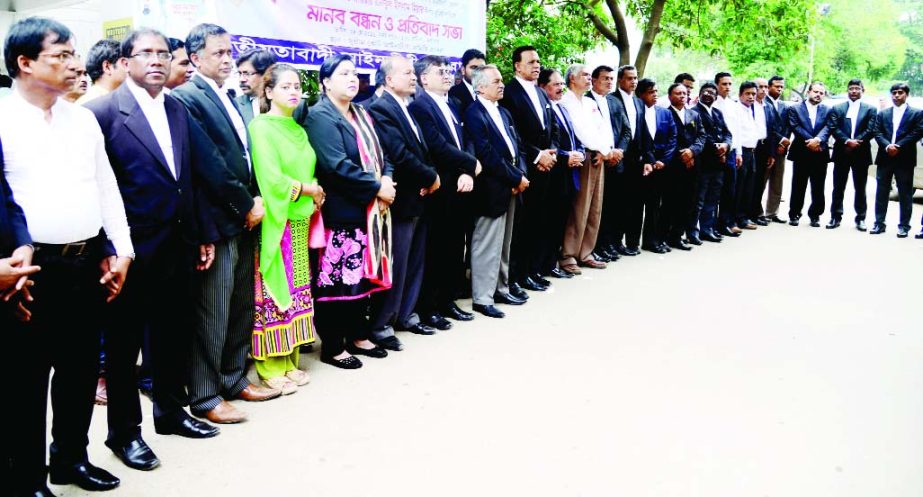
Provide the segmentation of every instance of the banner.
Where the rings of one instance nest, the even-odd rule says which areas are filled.
[[[135,25],[159,28],[170,36],[184,39],[190,28],[201,22],[211,22],[222,26],[231,33],[235,56],[243,50],[258,47],[273,51],[281,61],[309,68],[317,68],[325,57],[335,53],[349,54],[364,73],[374,71],[384,57],[394,54],[404,55],[414,60],[429,54],[448,57],[457,67],[464,51],[469,48],[484,49],[486,34],[486,2],[480,0],[135,0],[134,9]]]

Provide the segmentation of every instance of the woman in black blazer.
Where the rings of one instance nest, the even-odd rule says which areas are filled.
[[[314,268],[315,325],[322,338],[321,360],[344,369],[360,368],[362,363],[355,355],[384,358],[388,353],[368,340],[369,326],[367,318],[369,297],[372,293],[390,288],[390,222],[388,207],[395,198],[395,185],[391,178],[391,166],[385,159],[371,120],[362,108],[353,104],[359,85],[355,67],[349,56],[338,55],[326,58],[319,72],[324,97],[309,111],[306,126],[310,141],[317,155],[316,174],[326,193],[326,201],[322,209],[326,246],[311,258]]]

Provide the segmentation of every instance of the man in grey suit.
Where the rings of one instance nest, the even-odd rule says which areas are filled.
[[[253,117],[260,114],[260,97],[263,92],[263,75],[268,68],[277,62],[275,55],[264,49],[252,49],[241,54],[236,62],[238,73],[240,77],[240,86],[242,94],[236,97],[236,102],[246,125],[248,126]]]

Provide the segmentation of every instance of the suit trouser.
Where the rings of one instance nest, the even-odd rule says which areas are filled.
[[[388,290],[373,294],[371,302],[371,338],[380,339],[394,335],[394,326],[405,329],[418,324],[421,318],[414,312],[423,280],[424,262],[426,247],[426,227],[419,216],[407,219],[394,219],[392,226],[392,287]]]
[[[778,216],[784,185],[784,179],[786,164],[786,153],[774,154],[775,160],[773,167],[768,170],[766,181],[768,184],[768,191],[766,203],[765,215],[768,217]]]
[[[914,170],[911,165],[900,166],[886,165],[877,165],[877,185],[875,205],[875,212],[876,224],[885,225],[891,188],[892,178],[896,181],[900,208],[899,227],[910,229],[913,201],[913,174]]]
[[[737,171],[737,182],[735,194],[735,204],[736,224],[742,225],[751,220],[749,214],[753,197],[756,169],[754,149],[750,148],[742,148],[742,165]]]
[[[321,340],[321,358],[331,358],[339,355],[345,351],[345,344],[368,339],[369,335],[369,322],[367,318],[370,300],[368,296],[350,300],[331,300],[315,302],[315,325]],[[317,251],[311,251],[312,265],[318,260]],[[316,270],[313,274],[319,274]]]
[[[568,185],[573,183],[572,174],[575,170],[569,167],[557,165],[551,172],[549,188],[544,205],[543,213],[538,221],[538,227],[543,246],[535,266],[535,271],[543,275],[548,275],[556,267],[562,251],[564,235],[573,200],[572,187]]]
[[[108,309],[104,302],[104,289],[98,282],[100,277],[99,262],[103,258],[100,239],[81,256],[51,255],[46,249],[37,248],[32,261],[43,269],[31,277],[35,284],[31,291],[34,301],[27,305],[33,315],[30,322],[22,323],[8,315],[2,325],[7,351],[7,369],[14,373],[17,387],[14,403],[7,408],[13,483],[3,482],[4,490],[13,488],[26,494],[43,487],[46,482],[46,427],[50,371],[54,370],[51,382],[51,405],[54,412],[51,433],[53,441],[50,448],[51,464],[72,465],[87,460],[88,431],[93,411],[100,344],[101,317]],[[5,306],[3,312],[12,312],[12,306]]]
[[[839,160],[834,163],[833,172],[833,187],[831,208],[831,217],[841,220],[844,213],[843,203],[847,181],[851,170],[855,196],[854,198],[855,221],[865,220],[867,212],[866,186],[870,164],[863,164],[848,160]]]
[[[720,195],[719,214],[719,223],[720,227],[731,227],[736,226],[736,203],[737,179],[739,170],[736,166],[736,159],[737,155],[736,150],[731,149],[727,154],[725,166],[723,172],[722,190]]]
[[[700,233],[713,233],[716,227],[717,211],[725,172],[723,165],[720,169],[706,168],[699,166],[700,170],[696,178],[695,189],[695,204],[690,221],[687,233],[696,236]]]
[[[197,300],[195,335],[192,346],[192,359],[189,383],[190,405],[194,413],[204,413],[218,406],[223,398],[234,398],[250,384],[246,374],[246,359],[250,351],[254,314],[254,297],[255,241],[251,232],[244,233],[215,243],[215,256],[212,268],[196,275],[198,291]]]
[[[624,172],[616,174],[616,206],[620,220],[616,239],[616,243],[620,242],[622,234],[624,233],[625,245],[632,248],[637,248],[640,244],[642,232],[644,211],[644,190],[645,186],[639,165],[630,168],[626,166]]]
[[[540,272],[542,258],[547,246],[547,215],[549,190],[551,186],[550,172],[540,172],[536,167],[530,167],[529,173],[530,187],[522,193],[522,202],[514,222],[510,274],[512,281],[519,281],[530,275]]]
[[[605,177],[604,166],[593,165],[592,160],[588,157],[580,168],[580,187],[572,204],[565,228],[562,252],[561,265],[569,265],[590,259],[595,246],[600,229],[600,219],[602,214],[605,185]]]
[[[188,399],[185,388],[188,372],[189,342],[192,326],[188,268],[192,267],[192,248],[184,245],[177,233],[172,238],[157,248],[157,264],[140,257],[132,264],[131,273],[119,297],[112,303],[112,313],[104,346],[107,350],[108,442],[118,445],[124,445],[141,435],[142,413],[138,389],[137,359],[146,335],[150,338],[150,350],[146,360],[151,368],[155,419],[181,419],[184,415],[182,410]]]
[[[602,248],[612,245],[621,244],[624,234],[622,211],[624,200],[624,162],[620,165],[614,167],[604,166],[600,167],[600,175],[603,186],[600,190],[602,196],[600,202],[600,219],[596,245]],[[583,178],[581,174],[581,185],[583,185]]]
[[[643,216],[643,246],[652,247],[658,245],[664,241],[661,236],[660,229],[662,207],[667,179],[666,175],[668,174],[666,169],[652,171],[648,176],[641,178],[644,211]]]
[[[494,305],[494,293],[508,294],[510,281],[509,272],[510,251],[518,197],[514,195],[511,199],[507,213],[496,218],[480,217],[476,218],[474,231],[472,239],[472,300],[474,304],[485,305]]]
[[[753,184],[753,190],[750,203],[746,211],[748,218],[752,221],[757,219],[765,215],[763,208],[762,200],[765,192],[770,171],[768,168],[768,161],[771,156],[765,145],[765,140],[760,140],[757,147],[754,151],[755,169],[752,182]]]
[[[660,226],[659,230],[662,241],[678,241],[687,230],[691,214],[694,210],[695,200],[695,181],[697,175],[695,169],[689,169],[681,162],[676,162],[668,167],[662,209]]]
[[[789,210],[789,219],[796,219],[801,217],[807,188],[809,181],[811,190],[811,204],[808,210],[809,217],[813,219],[818,218],[822,215],[825,209],[825,184],[827,169],[826,152],[824,152],[819,159],[800,160],[793,163],[792,188]]]
[[[417,310],[420,314],[428,315],[446,308],[454,302],[465,273],[466,229],[465,219],[467,215],[463,210],[461,202],[454,202],[455,196],[468,195],[451,192],[451,198],[431,198],[427,213],[424,220],[427,234],[422,286],[417,303]]]

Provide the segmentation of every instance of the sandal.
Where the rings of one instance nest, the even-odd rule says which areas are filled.
[[[307,372],[303,371],[299,369],[293,369],[295,370],[288,371],[285,375],[288,379],[295,383],[297,386],[301,386],[305,385],[310,382],[310,377]]]
[[[336,359],[332,357],[324,358],[323,356],[321,359],[322,362],[329,364],[342,369],[357,369],[362,367],[362,362],[356,357],[351,355],[343,359]]]
[[[297,384],[285,376],[281,376],[262,380],[263,383],[270,388],[282,391],[282,395],[288,395],[297,392]]]

